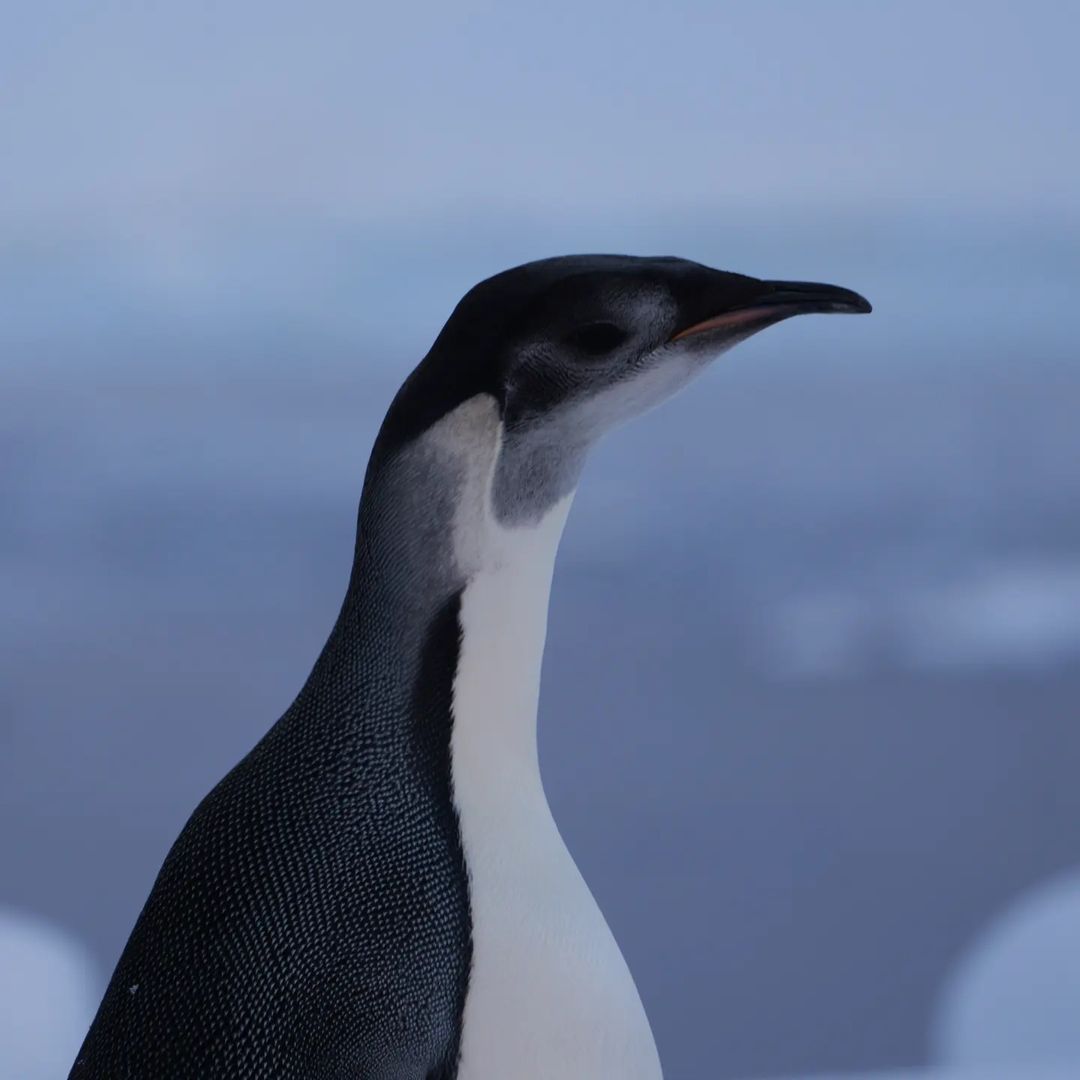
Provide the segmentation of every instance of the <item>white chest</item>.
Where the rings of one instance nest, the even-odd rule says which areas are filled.
[[[652,1034],[631,975],[608,926],[561,839],[545,799],[539,775],[536,744],[536,708],[554,550],[570,500],[535,528],[516,530],[487,569],[476,575],[462,595],[462,649],[454,689],[453,784],[470,881],[473,960],[464,1013],[459,1078],[468,1080],[659,1080],[661,1071]]]

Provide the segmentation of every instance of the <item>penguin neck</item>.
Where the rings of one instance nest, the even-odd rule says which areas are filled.
[[[357,634],[369,642],[392,642],[400,687],[430,679],[420,674],[421,655],[439,654],[438,672],[452,672],[451,685],[440,688],[438,696],[449,703],[455,775],[477,775],[480,784],[538,780],[536,723],[540,675],[554,562],[574,491],[555,497],[543,510],[506,517],[495,511],[497,476],[518,461],[517,448],[507,448],[496,401],[479,394],[448,414],[402,451],[374,457],[361,506],[356,558],[344,612],[355,613],[341,623],[342,638]],[[448,603],[457,610],[457,633],[447,633],[443,616]],[[352,664],[343,666],[348,680],[356,670]]]
[[[541,510],[506,518],[496,510],[501,477],[514,470],[529,448],[508,443],[495,399],[482,395],[467,401],[428,433],[427,448],[435,460],[444,462],[456,477],[449,526],[442,534],[458,590],[459,640],[451,695],[452,729],[451,752],[455,791],[460,799],[465,786],[473,797],[499,798],[503,792],[513,800],[529,789],[540,794],[537,742],[537,708],[550,593],[556,555],[573,496],[572,490]]]

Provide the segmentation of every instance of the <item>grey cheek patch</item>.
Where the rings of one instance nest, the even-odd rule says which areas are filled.
[[[504,526],[536,524],[564,497],[576,488],[589,446],[573,428],[556,417],[550,417],[526,432],[509,433],[505,436],[495,471],[491,495],[492,511],[497,521]]]

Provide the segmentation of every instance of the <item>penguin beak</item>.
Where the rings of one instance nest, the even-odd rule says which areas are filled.
[[[761,281],[761,292],[734,307],[681,329],[674,334],[671,342],[713,330],[751,327],[758,329],[794,315],[810,313],[870,313],[873,307],[866,299],[852,290],[828,284],[782,281]]]

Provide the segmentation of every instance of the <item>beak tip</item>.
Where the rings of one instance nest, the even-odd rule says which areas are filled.
[[[840,309],[855,314],[867,314],[872,313],[873,307],[871,303],[863,297],[856,294],[851,306],[845,309]]]
[[[765,283],[769,288],[768,301],[770,305],[789,305],[795,308],[801,308],[801,312],[864,314],[871,313],[873,309],[871,303],[855,291],[838,286],[804,282],[770,281]]]

